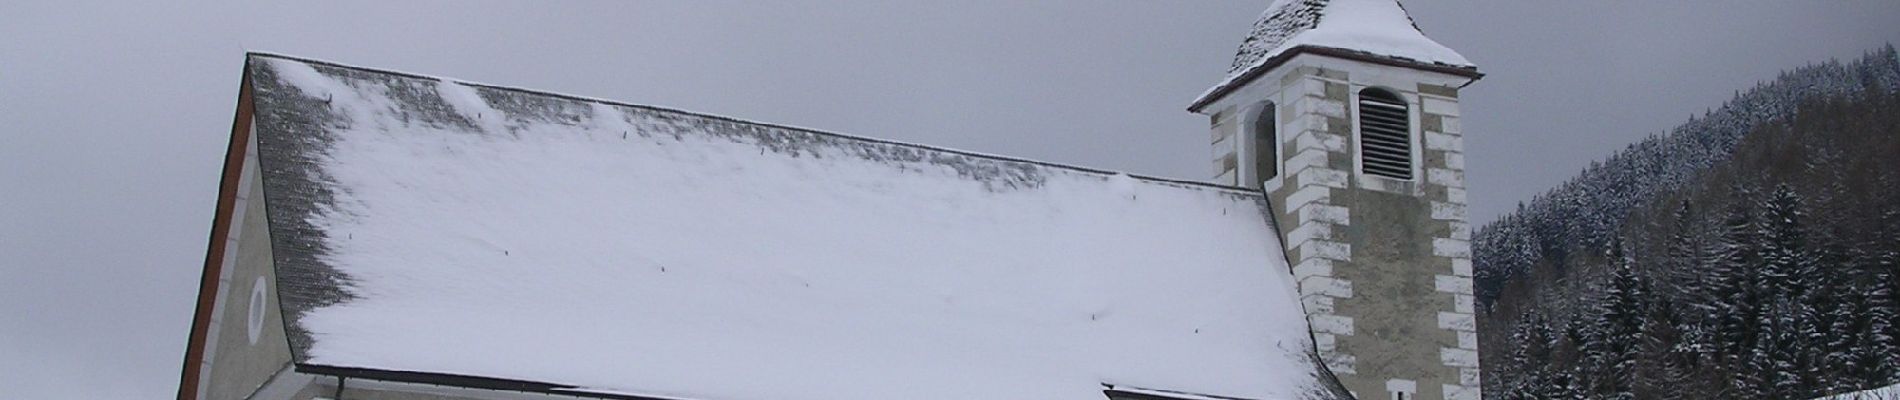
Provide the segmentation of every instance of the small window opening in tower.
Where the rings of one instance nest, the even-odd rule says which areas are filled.
[[[1271,103],[1266,103],[1260,108],[1251,128],[1251,135],[1254,139],[1254,150],[1253,159],[1256,182],[1264,182],[1277,176],[1278,154],[1278,142],[1276,138],[1275,106]]]
[[[1369,88],[1359,92],[1359,120],[1360,124],[1359,149],[1361,153],[1362,171],[1367,174],[1396,179],[1408,180],[1413,178],[1409,110],[1406,102],[1396,94],[1385,89]]]

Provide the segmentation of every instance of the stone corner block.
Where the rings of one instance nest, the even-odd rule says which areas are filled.
[[[1451,385],[1442,385],[1446,400],[1481,400],[1481,392],[1478,386],[1473,386]]]
[[[1317,333],[1328,333],[1343,336],[1352,336],[1354,333],[1354,323],[1352,318],[1344,316],[1323,314],[1309,316],[1309,322],[1313,331]]]
[[[1438,324],[1439,328],[1455,331],[1464,332],[1476,332],[1476,324],[1473,314],[1450,312],[1438,312]]]
[[[1478,368],[1478,353],[1474,350],[1451,348],[1440,348],[1442,364],[1453,367],[1468,368]]]
[[[1473,283],[1472,278],[1463,276],[1445,275],[1435,275],[1435,291],[1438,292],[1465,295],[1473,294]]]

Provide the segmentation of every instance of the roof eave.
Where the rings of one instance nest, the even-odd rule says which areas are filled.
[[[1235,78],[1211,90],[1193,102],[1186,110],[1198,113],[1208,106],[1284,64],[1300,54],[1311,54],[1376,64],[1414,69],[1468,78],[1475,82],[1485,76],[1474,67],[1467,67],[1425,62],[1406,58],[1386,56],[1360,51],[1331,47],[1308,45],[1301,45],[1282,52],[1248,69]]]
[[[314,375],[330,376],[339,378],[428,385],[469,389],[541,394],[612,400],[686,400],[681,398],[663,397],[590,391],[577,386],[534,381],[444,373],[396,370],[356,367],[345,367],[306,363],[297,363],[294,367],[296,372]]]
[[[1103,392],[1109,399],[1160,400],[1251,400],[1243,398],[1193,393],[1170,390],[1165,390],[1118,385],[1103,383]]]

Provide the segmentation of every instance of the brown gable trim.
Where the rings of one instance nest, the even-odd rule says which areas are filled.
[[[196,400],[199,396],[200,379],[204,372],[202,368],[210,322],[219,290],[219,285],[237,194],[250,135],[253,107],[248,60],[242,74],[236,112],[220,181],[216,207],[214,213],[196,307],[188,339],[177,397],[180,400]]]
[[[342,367],[299,363],[295,368],[298,373],[391,382],[424,384],[474,389],[549,394],[615,400],[682,400],[686,399],[595,392],[586,391],[576,386],[531,381],[440,373],[376,369],[355,367]]]
[[[1459,67],[1442,64],[1426,63],[1410,59],[1376,55],[1360,51],[1329,47],[1302,45],[1286,51],[1247,71],[1237,78],[1199,98],[1188,107],[1188,111],[1198,113],[1204,108],[1288,61],[1300,54],[1313,54],[1390,66],[1408,68],[1469,78],[1473,80],[1481,79],[1484,75],[1474,67]]]

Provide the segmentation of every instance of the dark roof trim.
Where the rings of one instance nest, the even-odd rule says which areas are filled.
[[[999,161],[1031,164],[1046,167],[1106,176],[1118,175],[1123,172],[1005,156],[852,135],[786,125],[746,120],[732,117],[654,106],[627,103],[604,99],[555,93],[523,88],[457,81],[464,85],[543,96],[555,97],[579,102],[596,103],[643,109],[659,112],[680,114],[735,123],[787,130],[843,139],[891,145]],[[441,80],[446,78],[396,71],[384,70],[341,64],[327,61],[263,52],[248,52],[246,56],[281,59],[311,64],[382,74],[394,75],[427,80]],[[1131,177],[1140,180],[1183,187],[1211,189],[1246,195],[1263,195],[1260,191],[1238,186],[1195,181],[1127,174]]]
[[[1196,399],[1239,400],[1251,400],[1242,398],[1201,394],[1167,390],[1151,389],[1116,385],[1103,383],[1103,392],[1109,399],[1122,400],[1173,400]],[[1167,396],[1170,394],[1180,395],[1180,397]]]
[[[1474,67],[1462,67],[1433,63],[1427,63],[1411,59],[1378,55],[1361,51],[1330,47],[1303,45],[1289,49],[1257,66],[1249,69],[1240,76],[1204,95],[1189,106],[1188,111],[1198,113],[1204,108],[1290,60],[1300,54],[1312,54],[1390,66],[1408,68],[1469,78],[1473,80],[1481,79],[1484,75]]]
[[[685,400],[689,399],[595,392],[588,391],[576,386],[541,382],[441,373],[391,370],[354,367],[341,367],[302,363],[295,365],[296,372],[308,374],[391,382],[422,384],[486,390],[507,391],[617,400]]]

